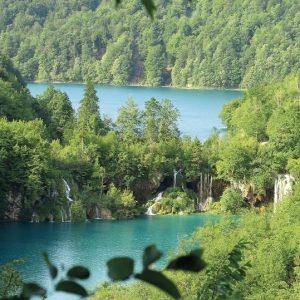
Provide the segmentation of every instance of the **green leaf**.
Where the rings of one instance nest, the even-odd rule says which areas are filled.
[[[58,271],[57,267],[54,266],[50,261],[47,253],[45,252],[43,252],[44,259],[46,263],[49,270],[50,274],[53,280],[54,279],[55,279],[58,273]]]
[[[79,295],[83,297],[87,297],[88,295],[87,291],[82,286],[75,282],[74,281],[64,280],[65,281],[60,281],[56,286],[56,291],[62,291],[67,293],[71,293]]]
[[[43,297],[46,296],[46,290],[37,284],[35,283],[27,283],[23,285],[22,296],[26,297],[25,298],[33,296],[39,296]]]
[[[206,264],[201,257],[203,253],[202,249],[197,249],[184,256],[181,256],[173,260],[168,264],[167,269],[177,270],[181,270],[194,272],[198,272],[202,270],[206,267]]]
[[[67,275],[68,277],[80,279],[85,279],[89,278],[90,274],[90,272],[87,268],[80,266],[75,266],[68,270]]]
[[[164,254],[159,250],[157,249],[155,245],[151,245],[147,247],[146,247],[143,254],[143,264],[145,268],[149,267],[149,265],[150,265],[159,259]]]
[[[134,267],[134,260],[128,257],[117,257],[112,259],[107,262],[108,270],[108,276],[113,280],[125,280],[129,278],[133,273]]]
[[[180,294],[177,288],[174,283],[160,272],[147,269],[148,270],[144,270],[141,274],[136,274],[135,277],[136,278],[145,282],[153,285],[157,287],[175,299],[179,299],[180,298]]]

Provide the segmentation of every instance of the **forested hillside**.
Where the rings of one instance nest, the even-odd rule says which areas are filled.
[[[149,18],[138,0],[124,1],[116,10],[113,1],[85,0],[60,1],[56,0],[24,1],[0,0],[0,50],[11,58],[26,80],[57,81],[85,81],[89,76],[98,83],[162,85],[209,87],[249,87],[265,81],[282,79],[287,75],[298,70],[300,65],[300,2],[296,0],[263,0],[251,1],[243,0],[223,1],[199,0],[192,4],[185,0],[159,1],[154,21]]]

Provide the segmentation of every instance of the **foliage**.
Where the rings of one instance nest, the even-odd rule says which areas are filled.
[[[242,182],[246,184],[251,185],[254,189],[253,193],[258,195],[263,198],[270,197],[270,191],[274,186],[274,178],[279,174],[284,174],[290,171],[297,177],[297,160],[300,154],[299,137],[300,132],[298,124],[299,116],[299,76],[288,76],[284,81],[255,87],[248,90],[241,99],[230,102],[224,106],[221,116],[228,127],[228,132],[225,139],[220,139],[210,140],[205,143],[207,148],[209,145],[208,160],[212,166],[216,168],[218,177],[230,182],[235,183]],[[296,167],[291,166],[293,161]]]
[[[156,202],[153,208],[153,212],[157,214],[171,214],[186,213],[190,213],[194,211],[195,209],[195,195],[188,194],[187,192],[183,191],[180,189],[171,189],[164,194],[162,199],[158,202]]]
[[[24,82],[18,70],[14,68],[12,62],[0,53],[0,118],[6,117],[9,120],[31,120],[35,115],[35,102],[33,98],[26,87]]]
[[[220,200],[221,208],[223,211],[233,213],[233,214],[237,213],[237,211],[245,205],[244,199],[243,199],[241,191],[238,189],[231,188],[227,188],[223,193]]]
[[[49,133],[51,139],[60,139],[62,142],[64,138],[70,138],[70,134],[74,128],[74,111],[71,102],[66,94],[58,90],[55,90],[53,86],[50,86],[43,94],[38,97],[39,110],[38,113],[43,120],[48,129]]]
[[[230,2],[205,0],[197,1],[173,1],[169,2],[146,0],[117,1],[118,9],[114,8],[114,1],[103,2],[98,0],[86,1],[73,0],[63,4],[58,2],[46,0],[26,2],[26,6],[6,0],[0,0],[0,51],[9,56],[14,62],[26,80],[59,81],[86,81],[89,76],[99,83],[163,85],[184,86],[235,87],[239,86],[248,87],[272,80],[278,80],[299,69],[299,4],[297,0],[286,0],[279,2],[268,0],[261,2],[257,1],[235,0]],[[148,14],[154,16],[154,20],[149,19]]]
[[[269,211],[250,210],[241,212],[238,218],[226,217],[221,218],[219,222],[210,224],[197,230],[188,240],[182,242],[183,251],[200,245],[204,252],[203,257],[207,264],[204,271],[193,275],[177,273],[168,275],[177,285],[181,293],[183,299],[297,299],[300,285],[299,274],[299,242],[300,224],[298,216],[300,212],[299,200],[300,196],[300,189],[298,183],[293,194],[277,206],[276,213]],[[143,284],[134,284],[129,286],[108,285],[100,287],[93,299],[138,299],[142,297],[146,299],[169,299]]]
[[[164,255],[155,245],[150,245],[144,249],[143,258],[143,270],[139,273],[134,273],[134,260],[128,257],[114,257],[107,262],[108,271],[108,275],[112,281],[125,281],[131,278],[139,280],[156,287],[175,299],[180,299],[180,294],[175,284],[165,276],[163,272],[154,270],[150,267]],[[82,266],[75,266],[67,270],[61,270],[50,261],[47,253],[44,253],[44,259],[48,268],[51,277],[51,281],[54,291],[74,294],[83,298],[87,297],[89,294],[85,288],[77,280],[85,280],[90,277],[90,273],[88,269]],[[206,266],[205,262],[201,259],[203,252],[199,249],[197,249],[171,260],[165,270],[173,270],[177,271],[182,270],[196,273],[202,271]],[[22,300],[31,299],[35,297],[39,297],[43,298],[47,297],[48,291],[44,288],[35,283],[24,283],[21,292],[17,295],[9,297],[5,294],[1,299],[18,299]],[[10,287],[9,292],[16,292],[15,287]],[[10,265],[9,272],[17,273],[17,271],[13,270]]]
[[[85,209],[80,201],[76,200],[78,201],[74,201],[71,206],[72,220],[72,222],[79,223],[85,222],[86,220],[86,213]]]
[[[24,261],[19,259],[20,260],[15,260],[11,262],[4,265],[0,266],[0,298],[4,298],[7,297],[13,293],[17,293],[22,286],[23,285],[22,276],[21,272],[17,268],[19,265],[24,263]]]
[[[4,217],[5,210],[8,209],[8,198],[9,192],[17,198],[19,194],[21,198],[28,200],[25,207],[23,207],[24,219],[29,219],[26,210],[30,208],[34,208],[34,204],[39,198],[43,192],[43,182],[49,175],[49,144],[45,137],[45,128],[41,120],[37,120],[27,122],[21,121],[14,121],[10,122],[5,119],[0,119],[0,193],[2,193],[1,210],[0,214]]]
[[[117,257],[110,260],[107,264],[109,269],[108,274],[112,280],[126,280],[133,276],[135,278],[155,286],[167,293],[173,298],[177,299],[180,298],[180,294],[177,288],[172,281],[171,281],[161,272],[150,269],[150,266],[162,257],[162,252],[157,249],[155,245],[151,245],[145,248],[143,256],[143,268],[142,272],[134,274],[134,262],[132,259],[125,257]],[[194,250],[186,255],[176,258],[169,263],[166,268],[168,270],[183,270],[187,271],[198,272],[205,268],[206,265],[201,258],[202,254],[202,250]]]

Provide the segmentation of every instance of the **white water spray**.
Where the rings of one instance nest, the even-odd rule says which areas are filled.
[[[295,178],[288,174],[284,174],[286,175],[278,175],[276,179],[275,178],[274,191],[274,203],[275,205],[282,201],[283,199],[291,193],[293,184],[294,184],[295,180]]]
[[[97,205],[95,208],[96,216],[96,218],[94,219],[99,219],[97,220],[101,219],[99,216],[99,209]]]
[[[153,213],[153,209],[156,203],[160,201],[163,197],[163,192],[160,192],[154,199],[153,198],[154,202],[147,210],[146,215],[156,215]]]
[[[63,181],[66,189],[65,193],[66,197],[69,202],[73,202],[73,200],[70,196],[70,191],[71,191],[70,187],[64,178]]]
[[[63,179],[63,182],[65,186],[65,195],[68,201],[68,215],[66,212],[63,207],[61,210],[61,221],[64,222],[71,222],[72,218],[71,207],[71,203],[72,205],[73,200],[70,196],[71,189],[69,185],[65,179]]]
[[[197,206],[199,210],[205,210],[208,204],[212,202],[213,198],[212,196],[213,188],[213,177],[211,174],[207,173],[200,173],[199,190],[199,196],[197,199]]]

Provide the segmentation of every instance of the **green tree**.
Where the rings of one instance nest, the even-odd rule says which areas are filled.
[[[161,109],[161,105],[155,98],[151,98],[151,99],[145,102],[145,122],[144,120],[145,125],[144,132],[145,138],[148,143],[157,143],[159,140],[158,134],[160,119]]]
[[[99,106],[99,100],[96,93],[93,82],[88,78],[85,89],[84,96],[80,103],[80,106],[78,110],[77,125],[76,129],[81,141],[81,147],[82,149],[86,139],[90,136],[99,134],[102,127],[102,122],[100,117]]]
[[[71,102],[68,97],[66,93],[57,90],[51,85],[43,94],[38,97],[39,109],[39,115],[43,120],[47,127],[48,128],[51,139],[60,139],[61,141],[65,138],[70,138],[72,131],[74,127],[74,111]]]
[[[221,205],[221,209],[226,212],[229,212],[234,214],[238,212],[239,209],[243,207],[245,203],[244,202],[242,195],[242,192],[238,189],[231,188],[227,188],[223,193],[220,200]]]
[[[164,64],[164,60],[163,53],[161,45],[154,45],[156,46],[151,46],[149,47],[147,56],[145,61],[145,65],[146,83],[152,86],[157,86],[162,84],[163,80]]]
[[[177,139],[179,138],[180,134],[179,130],[177,126],[178,119],[180,115],[178,109],[176,109],[173,105],[170,100],[164,99],[166,100],[162,100],[161,105],[160,121],[159,126],[159,139],[161,142],[166,141]]]
[[[117,129],[119,132],[122,139],[125,143],[135,143],[141,140],[142,134],[142,114],[138,107],[137,103],[131,98],[129,98],[123,107],[120,108],[118,113],[117,122],[116,120]]]
[[[245,181],[249,180],[252,173],[252,163],[255,156],[257,152],[257,146],[256,141],[252,138],[246,138],[239,135],[227,139],[222,145],[220,151],[220,159],[217,161],[216,166],[219,177],[231,181]]]

